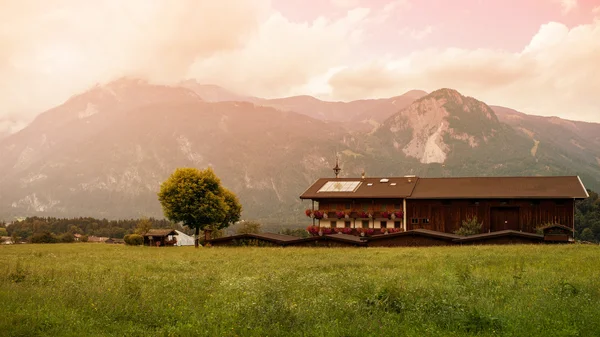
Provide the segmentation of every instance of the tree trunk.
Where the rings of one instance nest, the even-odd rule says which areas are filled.
[[[196,227],[195,230],[195,248],[198,248],[199,246],[199,227]]]

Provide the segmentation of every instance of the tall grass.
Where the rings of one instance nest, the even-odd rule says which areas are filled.
[[[0,247],[3,264],[0,277],[0,335],[15,336],[368,336],[480,335],[485,336],[593,336],[600,332],[600,248],[596,246],[567,245],[512,246],[367,249],[258,248],[161,248],[116,246],[101,244],[67,244],[63,245],[27,245]]]

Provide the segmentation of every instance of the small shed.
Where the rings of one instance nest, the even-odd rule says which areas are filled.
[[[339,234],[332,234],[320,236],[316,236],[305,238],[298,238],[294,240],[287,243],[288,246],[303,247],[366,247],[366,242],[359,237],[358,236],[338,233]]]
[[[178,240],[174,237],[169,241],[169,236],[175,236],[179,234],[173,229],[150,229],[147,233],[143,235],[144,239],[144,245],[155,246],[174,246]]]
[[[285,246],[290,242],[298,240],[299,238],[294,236],[272,233],[259,233],[257,234],[250,233],[246,234],[242,234],[224,237],[207,240],[206,242],[214,246],[253,246],[270,247]]]
[[[458,244],[488,245],[491,244],[495,245],[508,244],[528,244],[543,243],[543,236],[541,235],[531,233],[512,230],[503,230],[494,232],[479,234],[459,238],[453,241]]]
[[[573,235],[573,229],[569,227],[563,225],[557,224],[551,224],[553,225],[546,226],[542,228],[545,243],[546,242],[562,243],[569,242],[574,242]]]
[[[460,236],[453,234],[423,229],[416,229],[403,232],[390,233],[388,234],[375,235],[367,239],[369,247],[406,247],[429,246],[439,246],[454,245],[453,241],[460,237]]]
[[[174,230],[177,232],[177,239],[175,245],[178,246],[193,246],[195,245],[195,241],[194,237],[188,235],[178,230]]]
[[[105,243],[110,244],[125,244],[124,240],[122,239],[114,238],[110,238],[106,240],[105,239]]]

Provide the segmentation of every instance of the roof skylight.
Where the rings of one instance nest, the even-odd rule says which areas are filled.
[[[359,181],[328,181],[316,192],[355,192],[361,182]]]

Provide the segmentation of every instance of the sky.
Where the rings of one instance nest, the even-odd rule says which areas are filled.
[[[431,91],[441,88],[452,88],[492,105],[501,105],[531,114],[587,121],[600,122],[600,0],[218,0],[52,0],[0,0],[0,129],[18,130],[36,115],[97,84],[102,84],[124,76],[144,78],[156,83],[172,84],[192,78],[202,83],[219,85],[238,93],[268,98],[307,94],[328,100],[349,100],[396,96],[413,89]]]

